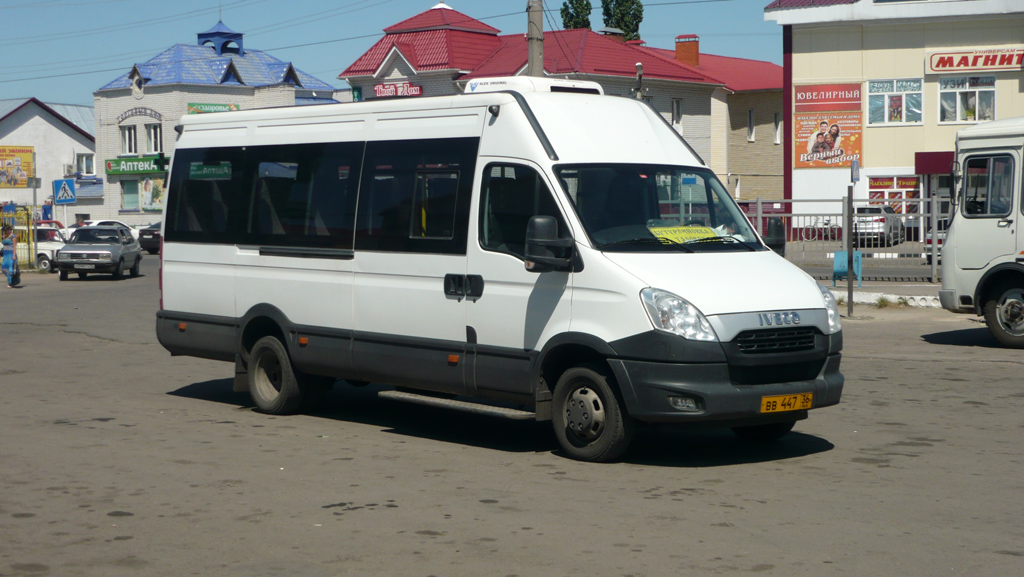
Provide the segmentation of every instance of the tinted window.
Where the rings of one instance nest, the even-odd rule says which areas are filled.
[[[358,166],[361,144],[310,144],[284,146],[251,147],[247,156],[246,169],[248,188],[244,237],[255,243],[291,246],[296,245],[335,248],[352,248],[355,190],[358,183]]]
[[[244,166],[244,152],[239,148],[210,148],[176,150],[168,194],[166,237],[168,241],[203,242],[233,242],[229,232],[236,215],[235,206],[240,193]]]
[[[365,173],[360,191],[356,232],[356,250],[465,254],[472,177],[478,143],[476,138],[367,143]]]
[[[486,167],[483,176],[479,225],[480,244],[484,249],[512,254],[523,259],[527,223],[532,216],[539,215],[554,216],[558,224],[559,235],[565,239],[571,236],[558,208],[546,184],[532,168],[520,165],[492,164]]]

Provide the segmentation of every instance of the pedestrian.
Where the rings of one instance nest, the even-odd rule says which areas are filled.
[[[4,225],[0,231],[0,236],[2,236],[2,260],[0,260],[0,268],[6,277],[7,281],[7,288],[14,288],[14,272],[17,261],[17,256],[16,252],[17,244],[17,238],[13,231],[13,227],[9,225]]]

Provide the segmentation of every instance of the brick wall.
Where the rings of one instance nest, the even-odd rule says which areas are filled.
[[[783,154],[784,138],[780,139],[780,144],[775,144],[775,113],[782,119],[782,91],[758,91],[752,92],[735,93],[729,96],[728,175],[719,175],[726,182],[730,192],[742,200],[752,200],[759,197],[768,200],[783,200]],[[748,140],[748,114],[749,110],[754,110],[755,130],[753,143]],[[737,183],[740,189],[737,194]]]

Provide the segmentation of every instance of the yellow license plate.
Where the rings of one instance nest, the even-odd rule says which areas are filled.
[[[761,406],[761,413],[768,413],[801,410],[806,410],[812,407],[813,393],[802,393],[800,394],[790,395],[768,396],[762,397]]]

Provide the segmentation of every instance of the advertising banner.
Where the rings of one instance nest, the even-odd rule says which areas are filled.
[[[196,114],[218,112],[237,111],[241,109],[238,104],[197,103],[187,103],[187,114]]]
[[[851,84],[826,84],[794,86],[794,168],[849,168],[855,159],[863,169],[862,149],[863,125],[861,83]]]
[[[143,156],[145,157],[125,158],[119,158],[106,161],[106,173],[109,175],[119,175],[140,174],[163,173],[164,169],[159,168],[157,161],[158,156]]]
[[[145,178],[140,182],[139,189],[139,194],[141,206],[143,210],[162,210],[162,204],[164,188],[164,178]]]
[[[929,53],[926,57],[926,74],[932,74],[958,72],[1011,71],[1019,71],[1024,69],[1024,47],[1012,47],[1010,48],[984,49],[965,51],[939,52]]]
[[[795,168],[831,168],[850,167],[853,160],[857,160],[863,168],[862,149],[862,133],[863,127],[862,114],[858,112],[821,112],[794,115]]]
[[[0,146],[0,188],[28,188],[28,178],[35,178],[33,160],[34,147],[28,146]]]

